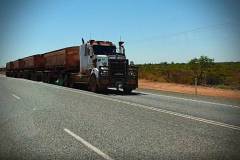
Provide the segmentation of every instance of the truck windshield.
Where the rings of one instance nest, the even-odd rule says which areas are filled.
[[[116,47],[114,46],[105,46],[95,45],[93,46],[94,54],[97,55],[111,55],[116,53]]]

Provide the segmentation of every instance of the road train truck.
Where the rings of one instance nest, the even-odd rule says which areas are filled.
[[[78,46],[69,47],[45,53],[31,56],[14,61],[6,63],[6,75],[12,77],[23,78],[50,83],[72,87],[75,85],[80,84],[88,86],[88,89],[93,92],[106,90],[108,88],[112,88],[123,89],[124,93],[129,93],[138,87],[138,71],[136,66],[134,66],[133,62],[129,62],[126,58],[125,53],[124,42],[120,41],[118,47],[111,42],[107,41],[101,41],[89,40],[86,44],[82,38],[82,44]]]

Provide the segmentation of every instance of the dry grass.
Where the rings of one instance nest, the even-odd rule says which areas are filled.
[[[156,82],[148,80],[140,79],[139,82],[139,88],[148,89],[160,90],[165,91],[175,92],[191,94],[195,94],[195,87],[191,85],[178,84],[174,83]],[[232,99],[236,99],[240,100],[240,91],[238,90],[223,89],[208,87],[198,86],[198,87],[197,91],[199,95],[211,96],[218,97],[223,97]]]

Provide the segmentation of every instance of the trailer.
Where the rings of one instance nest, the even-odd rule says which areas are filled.
[[[25,63],[24,65],[24,69],[27,70],[43,70],[44,68],[45,63],[45,59],[44,59],[43,55],[39,54],[31,56],[30,56],[23,59]]]
[[[52,83],[56,83],[60,85],[63,85],[68,86],[69,84],[66,80],[70,73],[78,73],[79,71],[80,60],[79,59],[79,46],[72,46],[74,47],[69,47],[53,51],[42,54],[45,60],[45,69],[43,75],[43,81],[45,82]]]
[[[43,56],[44,57],[46,62],[45,63],[45,69],[48,70],[52,70],[77,71],[79,70],[79,46],[72,46],[74,47],[69,47],[54,51],[48,52],[49,53],[44,53]]]
[[[15,61],[13,61],[13,65],[12,76],[16,78],[21,78],[22,76],[22,72],[24,68],[24,63],[23,59],[19,59]]]
[[[13,62],[7,62],[6,65],[6,76],[11,77],[12,77],[12,76],[13,72],[12,74],[13,70]]]
[[[36,55],[35,55],[23,58],[24,64],[22,74],[21,73],[22,78],[24,78],[34,80],[41,80],[41,72],[44,71],[45,63],[45,59],[42,54],[38,54]]]

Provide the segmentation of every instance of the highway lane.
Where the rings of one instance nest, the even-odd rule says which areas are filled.
[[[240,126],[240,117],[239,119],[240,111],[240,105],[235,103],[233,104],[227,103],[223,103],[207,101],[199,99],[193,99],[180,97],[176,96],[172,96],[160,94],[154,94],[146,92],[137,91],[135,94],[131,95],[122,95],[121,93],[115,94],[108,94],[109,96],[126,101],[141,104],[148,106],[149,106],[179,113],[186,115],[189,115],[201,118],[213,120],[219,122],[235,125]]]
[[[27,159],[119,159],[238,159],[240,156],[240,138],[239,121],[240,109],[236,107],[230,107],[231,102],[227,102],[227,106],[179,99],[164,96],[145,93],[140,92],[130,95],[121,95],[119,92],[111,91],[106,94],[96,94],[85,91],[25,80],[4,77],[0,77],[0,125],[1,129],[0,138],[1,142],[0,147],[0,157],[6,159],[10,158]],[[212,124],[207,121],[201,121],[202,119],[217,122]],[[189,115],[197,119],[192,119],[188,117],[183,117]],[[232,106],[239,106],[236,102]],[[232,128],[227,125],[229,125],[237,128]],[[218,123],[225,124],[219,126]],[[153,110],[156,108],[161,110]]]

